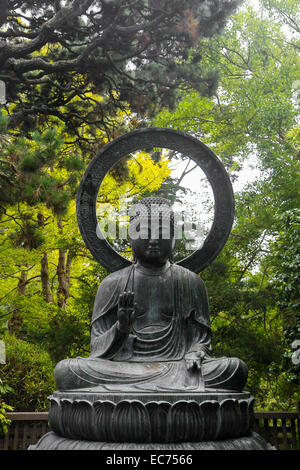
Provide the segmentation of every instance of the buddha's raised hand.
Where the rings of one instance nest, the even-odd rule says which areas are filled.
[[[129,333],[133,322],[135,317],[136,304],[134,302],[134,292],[126,291],[119,295],[118,308],[118,314],[119,330],[124,333]]]

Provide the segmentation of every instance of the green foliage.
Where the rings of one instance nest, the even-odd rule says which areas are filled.
[[[20,306],[24,314],[22,325],[18,333],[19,337],[38,347],[48,352],[54,364],[67,357],[87,356],[89,352],[89,343],[90,339],[89,332],[91,307],[88,312],[78,308],[77,300],[70,299],[65,309],[62,309],[55,305],[48,303],[41,299],[40,301],[36,300],[32,306],[32,301],[25,298],[20,300],[18,305]]]
[[[12,205],[23,201],[32,206],[42,203],[47,205],[57,215],[64,215],[67,211],[78,182],[79,173],[83,167],[83,163],[79,161],[79,156],[65,156],[65,143],[60,129],[47,128],[42,132],[35,131],[27,138],[20,136],[13,138],[8,134],[4,136],[0,149],[1,156],[0,169],[0,180],[2,184],[0,191],[0,202]],[[73,173],[67,176],[68,170]]]
[[[273,246],[272,258],[274,267],[274,289],[277,295],[277,304],[283,315],[285,351],[281,365],[280,370],[284,370],[288,381],[300,386],[300,364],[293,364],[293,351],[292,346],[295,341],[300,340],[300,305],[299,296],[300,274],[299,270],[300,262],[300,211],[293,210],[283,214],[280,220],[281,224],[281,228],[277,239]]]
[[[66,130],[83,148],[88,140],[98,143],[98,137],[96,129],[87,137],[85,130],[92,123],[110,138],[115,135],[116,119],[120,111],[125,111],[129,102],[133,112],[146,116],[154,113],[159,107],[172,104],[178,86],[187,84],[208,94],[216,87],[216,74],[205,66],[200,68],[188,61],[188,49],[202,38],[221,31],[227,19],[239,4],[241,0],[233,0],[226,2],[212,1],[176,0],[159,2],[139,0],[132,3],[127,1],[112,2],[99,0],[79,2],[47,1],[41,2],[29,1],[16,4],[8,2],[1,18],[0,40],[5,41],[6,49],[0,51],[1,74],[7,82],[7,101],[14,104],[9,116],[9,128],[19,128],[24,135],[52,119],[65,125]],[[26,159],[25,167],[29,172],[36,168],[39,162]],[[202,58],[198,54],[197,63]]]
[[[53,371],[54,365],[50,358],[48,353],[39,347],[19,339],[12,335],[4,335],[4,339],[6,346],[7,363],[1,366],[1,376],[5,382],[9,384],[11,388],[6,392],[6,400],[14,409],[14,411],[47,411],[48,407],[48,402],[47,398],[53,391],[55,387],[53,376]]]
[[[2,115],[4,114],[0,113],[0,134],[2,134],[6,133],[9,120],[9,117],[6,115]]]
[[[23,214],[23,225],[19,228],[18,228],[9,235],[9,237],[15,247],[22,247],[29,250],[36,249],[43,244],[45,240],[42,233],[38,223],[31,219],[31,214]]]
[[[0,437],[4,437],[7,432],[8,432],[8,428],[11,423],[11,420],[8,419],[6,413],[12,411],[13,409],[14,408],[10,406],[3,402],[3,401],[0,397]]]
[[[6,414],[8,412],[13,411],[13,407],[5,403],[1,397],[7,393],[9,392],[13,393],[13,389],[9,386],[6,384],[0,379],[0,437],[4,437],[4,436],[8,431],[8,427],[11,423],[11,420],[9,420]]]
[[[84,168],[84,163],[80,157],[79,155],[76,155],[63,159],[61,163],[63,167],[65,167],[67,171],[71,171],[73,170],[78,171],[82,171]]]
[[[299,386],[300,382],[300,365],[294,362],[293,359],[299,355],[294,349],[299,350],[300,326],[300,314],[298,310],[294,316],[292,324],[288,325],[284,332],[284,336],[286,348],[283,358],[282,362],[280,365],[279,369],[286,371],[286,380],[291,383]],[[292,348],[294,343],[296,344],[296,348]]]

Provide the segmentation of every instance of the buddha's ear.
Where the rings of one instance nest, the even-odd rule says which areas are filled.
[[[135,264],[137,260],[137,258],[134,250],[131,244],[131,240],[130,239],[130,243],[132,250],[133,263]]]

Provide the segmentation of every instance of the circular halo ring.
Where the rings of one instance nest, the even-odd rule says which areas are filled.
[[[215,204],[214,221],[202,247],[196,250],[190,255],[176,263],[198,274],[211,263],[223,248],[229,236],[232,227],[234,215],[234,197],[231,183],[228,175],[223,165],[214,153],[207,146],[197,139],[180,131],[166,128],[143,128],[124,134],[106,145],[93,159],[89,164],[79,186],[77,196],[77,218],[80,232],[87,247],[98,262],[111,272],[119,270],[133,264],[116,251],[115,251],[102,234],[102,239],[96,234],[99,229],[96,214],[96,206],[99,189],[106,174],[121,158],[138,150],[158,147],[177,151],[189,157],[203,170],[209,181],[213,191]]]

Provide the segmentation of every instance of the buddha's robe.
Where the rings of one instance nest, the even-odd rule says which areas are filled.
[[[97,391],[167,391],[203,391],[203,387],[231,390],[242,390],[247,378],[247,366],[237,358],[226,358],[212,359],[211,354],[211,334],[207,293],[203,282],[197,275],[186,269],[174,264],[168,264],[160,269],[147,269],[139,265],[126,268],[107,276],[101,283],[96,296],[91,326],[91,354],[89,358],[65,359],[56,366],[54,374],[57,385],[60,390],[97,387]],[[117,315],[119,295],[125,291],[133,291],[136,305],[136,313],[130,334],[120,332]],[[193,357],[201,351],[205,354],[201,370],[195,368],[188,370],[185,359]]]

